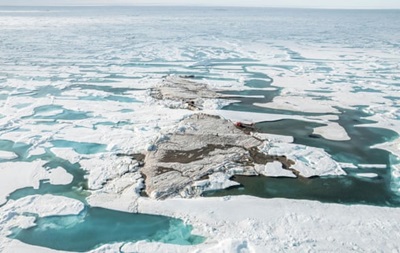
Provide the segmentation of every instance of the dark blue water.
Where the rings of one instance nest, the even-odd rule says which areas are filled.
[[[220,191],[205,193],[209,196],[242,195],[246,194],[266,198],[275,198],[308,199],[329,202],[349,204],[364,204],[386,206],[400,206],[400,198],[391,188],[391,154],[384,150],[369,148],[373,145],[389,141],[398,137],[398,133],[386,129],[355,126],[372,122],[362,118],[367,114],[357,110],[342,110],[338,121],[346,130],[352,140],[346,141],[335,141],[327,140],[317,135],[312,134],[314,128],[322,125],[321,124],[295,120],[283,120],[257,123],[255,127],[259,132],[289,135],[294,137],[294,143],[321,148],[332,155],[333,159],[340,162],[359,164],[384,164],[387,168],[371,168],[359,170],[345,169],[348,174],[347,176],[316,177],[308,178],[278,178],[260,176],[256,177],[234,176],[233,180],[239,182],[240,186]],[[358,177],[356,173],[375,173],[378,177],[370,178]]]

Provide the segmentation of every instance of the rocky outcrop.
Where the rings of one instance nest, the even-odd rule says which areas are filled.
[[[206,84],[197,82],[191,81],[187,79],[175,76],[167,76],[159,85],[155,87],[150,90],[150,96],[158,100],[163,100],[164,104],[170,107],[187,109],[194,110],[202,110],[204,106],[204,102],[208,99],[215,99],[219,97],[217,93],[209,89]]]
[[[323,150],[292,143],[288,143],[284,140],[275,138],[271,140],[270,136],[254,132],[253,124],[234,123],[220,117],[205,114],[198,112],[184,119],[176,126],[174,130],[161,136],[149,148],[140,171],[145,180],[145,191],[150,197],[160,199],[176,196],[191,197],[200,195],[205,191],[222,189],[238,185],[238,183],[230,180],[235,175],[245,175],[252,176],[259,175],[277,177],[304,177],[336,175],[341,175],[345,173],[337,163]],[[178,77],[171,76],[164,79],[162,83],[150,91],[151,95],[155,101],[171,108],[189,109],[199,111],[205,107],[206,102],[215,101],[218,97],[217,93],[209,89],[206,84],[199,83]]]
[[[289,167],[292,162],[281,156],[270,156],[258,151],[258,147],[263,144],[263,141],[245,133],[239,129],[230,121],[214,116],[203,114],[195,114],[181,121],[175,131],[164,136],[161,142],[157,143],[155,150],[149,152],[145,159],[145,164],[141,171],[144,175],[147,194],[154,198],[164,198],[179,195],[185,197],[200,195],[203,191],[224,188],[238,184],[228,179],[234,175],[259,175],[254,166],[275,161],[283,161],[282,167]]]

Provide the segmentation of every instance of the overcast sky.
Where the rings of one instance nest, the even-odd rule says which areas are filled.
[[[355,8],[359,9],[382,8],[393,8],[400,9],[400,0],[306,0],[308,1],[302,0],[0,0],[0,5],[14,5],[25,6],[45,5],[49,6],[56,5],[56,6],[63,5],[187,5],[194,6],[192,5],[211,6],[247,6],[278,7],[307,8]]]

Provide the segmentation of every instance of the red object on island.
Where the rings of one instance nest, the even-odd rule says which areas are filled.
[[[241,122],[237,122],[234,124],[238,127],[243,127],[243,124]]]

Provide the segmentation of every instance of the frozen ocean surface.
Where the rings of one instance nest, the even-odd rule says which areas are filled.
[[[400,12],[396,10],[381,11],[268,9],[162,7],[0,7],[0,174],[9,187],[4,187],[0,195],[0,206],[6,208],[8,203],[35,194],[55,194],[85,202],[89,192],[99,190],[106,183],[124,174],[124,165],[115,154],[141,152],[166,129],[186,115],[186,111],[171,113],[157,105],[152,105],[146,90],[167,75],[192,76],[227,95],[238,96],[236,101],[222,110],[260,114],[257,126],[264,133],[293,136],[295,143],[324,149],[338,162],[344,165],[347,175],[343,176],[301,179],[260,177],[254,178],[237,178],[242,187],[211,193],[211,195],[246,194],[270,198],[279,197],[316,200],[337,203],[400,206],[400,168],[399,163],[400,99]],[[183,237],[165,242],[183,244],[201,242],[191,238],[189,227],[167,217],[157,216],[156,221],[137,235],[108,238],[70,248],[63,245],[49,245],[40,238],[48,233],[55,237],[92,228],[94,220],[86,220],[69,231],[52,226],[72,217],[52,216],[38,219],[37,227],[22,230],[14,229],[15,237],[28,243],[59,249],[88,250],[100,245],[121,240],[132,241],[145,238],[152,240],[151,233],[158,230],[168,231],[168,225],[173,223],[175,227],[169,230]],[[105,223],[123,222],[127,219],[141,219],[139,213],[123,218],[116,212],[88,207],[89,211],[98,214],[91,219],[105,219]],[[74,177],[71,182],[57,180],[54,171],[60,172],[60,168]],[[119,171],[104,169],[118,166]],[[36,176],[24,175],[25,170]]]

